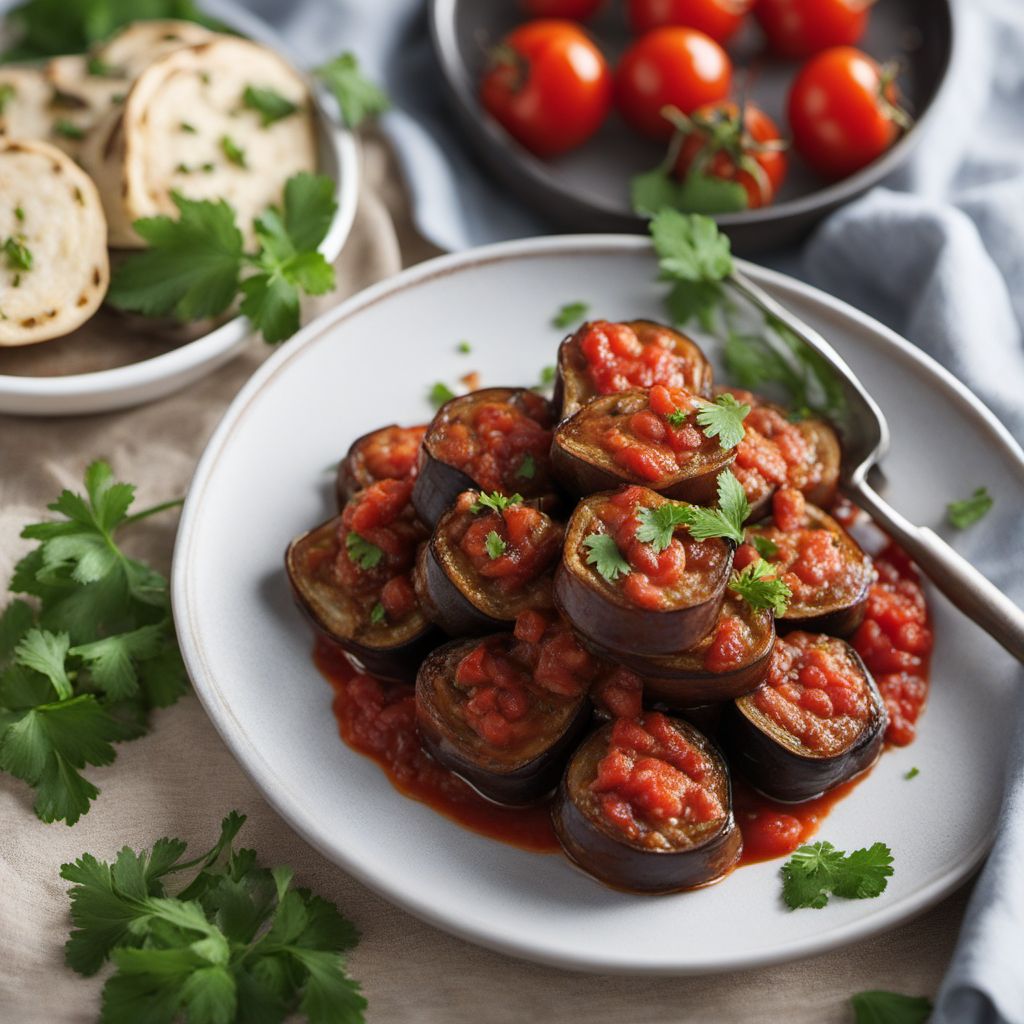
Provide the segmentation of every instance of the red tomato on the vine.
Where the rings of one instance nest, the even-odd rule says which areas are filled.
[[[807,57],[833,46],[856,44],[861,38],[866,28],[870,8],[875,0],[757,0],[754,13],[764,32],[772,49],[781,56],[792,58]]]
[[[761,109],[749,104],[744,107],[742,123],[737,103],[725,102],[702,107],[693,113],[681,129],[685,133],[673,167],[674,174],[682,180],[696,167],[705,175],[735,182],[743,187],[747,195],[747,206],[752,209],[770,204],[774,199],[786,175],[787,165],[785,147],[776,124]]]
[[[909,127],[909,117],[898,105],[898,95],[889,70],[881,67],[871,57],[852,47],[834,47],[812,58],[799,73],[789,93],[788,112],[794,147],[811,166],[825,177],[836,179],[848,176],[878,158],[893,144],[902,129]]]
[[[690,27],[703,32],[723,44],[736,33],[755,0],[629,0],[628,9],[629,23],[634,33],[641,34],[662,26],[679,26]]]
[[[574,22],[543,19],[526,23],[510,33],[496,50],[482,81],[480,95],[483,106],[520,143],[538,156],[553,156],[577,147],[593,135],[604,121],[612,105],[613,86],[610,72],[602,52]]]
[[[527,13],[533,17],[581,20],[588,18],[602,5],[603,0],[523,0],[523,7]]]
[[[732,74],[731,61],[721,46],[703,32],[683,27],[664,27],[649,32],[634,43],[623,56],[616,72],[615,84],[617,104],[626,121],[639,132],[654,139],[669,139],[674,128],[662,114],[663,107],[673,106],[687,114],[704,105],[724,99],[729,91]]]

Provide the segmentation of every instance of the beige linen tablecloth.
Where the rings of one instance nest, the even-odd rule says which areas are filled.
[[[58,875],[60,864],[88,851],[109,859],[122,844],[145,848],[162,835],[182,836],[198,850],[211,843],[224,813],[235,807],[250,817],[240,838],[257,849],[264,864],[292,864],[298,881],[334,901],[357,923],[364,937],[349,961],[369,1000],[368,1020],[382,1024],[462,1024],[581,1021],[597,1024],[691,1021],[713,1023],[784,1020],[792,1024],[853,1021],[848,996],[872,987],[933,996],[951,953],[968,894],[963,890],[918,920],[878,938],[802,962],[722,976],[685,979],[588,976],[531,965],[474,947],[438,931],[385,902],[316,853],[277,818],[229,754],[194,696],[154,715],[154,730],[145,738],[119,746],[116,763],[88,774],[103,792],[90,811],[75,827],[43,824],[33,815],[29,788],[0,774],[0,1024],[75,1024],[97,1020],[102,976],[85,981],[63,965],[62,947],[69,929],[67,886]],[[146,407],[102,416],[47,420],[0,418],[0,577],[5,581],[27,546],[17,535],[64,486],[79,487],[85,464],[100,455],[111,460],[118,477],[139,484],[139,508],[183,493],[202,448],[235,393],[267,352],[256,342],[244,355],[190,390]],[[364,145],[364,185],[355,227],[339,263],[340,298],[434,253],[413,234],[395,166],[377,140]],[[176,512],[134,526],[127,546],[166,573],[173,545]],[[683,912],[667,944],[688,936]]]

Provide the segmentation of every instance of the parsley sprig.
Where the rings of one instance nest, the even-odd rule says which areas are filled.
[[[180,504],[175,500],[129,515],[135,487],[115,481],[109,464],[97,460],[85,470],[85,495],[66,490],[48,507],[58,518],[25,526],[21,536],[41,542],[18,563],[9,589],[32,600],[13,600],[0,617],[0,767],[36,789],[35,811],[42,820],[75,823],[100,792],[81,772],[87,767],[109,764],[117,756],[112,743],[144,735],[150,709],[172,705],[186,689],[186,680],[171,621],[166,579],[147,566],[126,556],[116,540],[123,527]]]
[[[81,975],[93,975],[110,959],[116,968],[103,987],[101,1020],[106,1024],[135,1024],[138,1020],[167,1021],[187,1018],[192,1024],[240,1021],[278,1022],[297,1011],[314,1024],[360,1024],[366,1004],[357,983],[347,975],[344,953],[356,945],[359,933],[334,904],[294,885],[290,867],[262,868],[253,849],[234,849],[233,842],[246,819],[233,811],[222,822],[220,838],[210,851],[185,862],[186,843],[180,839],[160,838],[149,851],[135,851],[125,846],[109,864],[88,853],[61,867],[61,877],[74,884],[69,891],[73,929],[65,947],[66,963]]]
[[[637,540],[649,544],[658,552],[666,550],[671,544],[676,528],[687,523],[686,507],[667,502],[655,508],[642,508],[638,510],[637,517],[641,525],[637,529],[635,535]]]
[[[488,556],[492,561],[502,556],[507,548],[507,543],[496,531],[492,530],[486,535],[485,542],[485,546]]]
[[[718,507],[713,509],[692,505],[683,508],[683,521],[694,539],[702,540],[720,537],[730,539],[739,545],[744,539],[743,524],[750,512],[749,504],[742,486],[730,470],[723,470],[717,477]]]
[[[346,536],[346,550],[350,560],[363,570],[369,570],[374,568],[380,563],[384,553],[382,549],[353,531],[349,531]]]
[[[290,178],[285,186],[283,210],[271,207],[254,223],[259,248],[246,254],[233,210],[225,201],[191,200],[175,192],[172,198],[179,211],[178,219],[162,216],[137,220],[133,226],[150,248],[126,256],[115,271],[106,300],[116,307],[149,316],[175,316],[183,322],[219,316],[242,294],[241,310],[270,344],[282,341],[299,329],[299,292],[319,296],[335,287],[334,270],[317,249],[327,233],[336,208],[333,182],[328,178],[303,172]]]
[[[721,448],[726,450],[737,447],[745,436],[744,420],[752,409],[748,403],[741,403],[730,393],[724,392],[715,398],[714,402],[700,405],[696,415],[697,422],[703,429],[703,433],[709,438],[718,437]]]
[[[850,1000],[855,1014],[855,1024],[925,1024],[931,1016],[933,1008],[931,1001],[924,997],[915,997],[882,990],[870,990],[853,995]]]
[[[783,898],[790,909],[807,908],[820,909],[828,903],[830,894],[849,899],[876,898],[886,889],[888,878],[893,874],[891,850],[883,843],[877,842],[870,847],[853,851],[848,855],[836,849],[828,842],[818,842],[799,847],[781,869],[783,880]]]
[[[390,107],[390,101],[385,92],[365,77],[360,70],[359,63],[354,54],[346,52],[315,69],[315,73],[331,91],[337,102],[344,123],[350,130],[359,127],[366,118],[386,112]]]
[[[248,85],[243,92],[243,107],[255,111],[260,117],[261,127],[265,128],[293,114],[298,110],[298,106],[272,88]]]
[[[771,609],[777,617],[786,614],[792,594],[790,587],[782,580],[776,577],[774,567],[760,557],[759,559],[738,572],[734,572],[728,585],[731,590],[743,599],[753,608]]]
[[[567,328],[584,320],[589,310],[589,304],[580,301],[563,304],[551,320],[552,326],[561,329]]]
[[[613,582],[621,576],[627,575],[631,572],[629,564],[620,551],[614,539],[610,535],[595,533],[587,537],[583,542],[588,551],[586,559],[587,564],[594,565],[600,575],[608,582]]]
[[[522,494],[516,493],[508,496],[496,491],[489,493],[481,493],[470,507],[470,511],[476,515],[485,510],[501,514],[508,506],[523,502]]]

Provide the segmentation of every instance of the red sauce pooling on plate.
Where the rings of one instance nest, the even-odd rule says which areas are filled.
[[[475,832],[535,852],[557,852],[561,849],[552,829],[547,802],[526,808],[506,808],[488,801],[452,772],[436,763],[421,747],[417,733],[413,687],[383,683],[353,668],[343,653],[324,640],[318,638],[313,659],[334,690],[333,709],[343,742],[377,762],[398,791],[427,805]],[[892,745],[903,746],[914,740],[915,724],[927,697],[932,634],[924,594],[916,571],[906,554],[893,543],[873,559],[880,577],[872,589],[865,620],[851,640],[877,681],[891,718],[885,739]],[[740,866],[783,857],[813,837],[830,810],[866,777],[866,772],[818,798],[798,804],[785,804],[767,799],[734,775],[733,784],[734,813],[745,842]]]

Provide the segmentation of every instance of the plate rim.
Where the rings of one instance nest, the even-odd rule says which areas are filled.
[[[559,255],[635,253],[649,249],[649,241],[641,236],[611,235],[561,235],[504,242],[441,256],[417,265],[360,292],[307,325],[253,374],[230,404],[199,459],[185,500],[173,556],[171,576],[172,609],[182,654],[198,698],[228,749],[274,810],[314,849],[379,895],[431,925],[480,946],[524,960],[579,972],[640,976],[696,976],[767,966],[823,953],[881,933],[924,912],[961,885],[971,875],[991,848],[996,827],[980,838],[953,871],[920,888],[890,908],[760,953],[718,959],[712,964],[625,964],[613,958],[584,957],[538,949],[465,924],[419,896],[399,891],[371,865],[356,862],[323,835],[316,818],[281,789],[261,750],[251,741],[217,686],[215,675],[207,667],[190,598],[192,580],[190,552],[198,531],[205,489],[220,457],[251,405],[284,367],[317,341],[326,339],[339,322],[398,293],[466,269],[514,260]],[[886,326],[829,294],[781,273],[738,261],[757,282],[797,295],[815,305],[853,321],[874,336],[916,372],[930,379],[985,431],[1024,482],[1024,451],[986,405],[939,363]]]
[[[47,376],[0,375],[0,413],[23,416],[62,416],[112,411],[151,401],[179,390],[239,354],[253,338],[253,330],[246,317],[238,313],[209,332],[148,359],[95,371]],[[329,149],[337,168],[334,195],[338,207],[319,249],[332,264],[341,253],[351,232],[358,206],[361,166],[358,143],[355,134],[329,113],[326,89],[298,64],[294,52],[281,42],[266,23],[226,0],[205,0],[203,7],[238,30],[281,55],[306,82],[312,97],[318,136]],[[7,8],[0,4],[0,21],[7,15]]]

